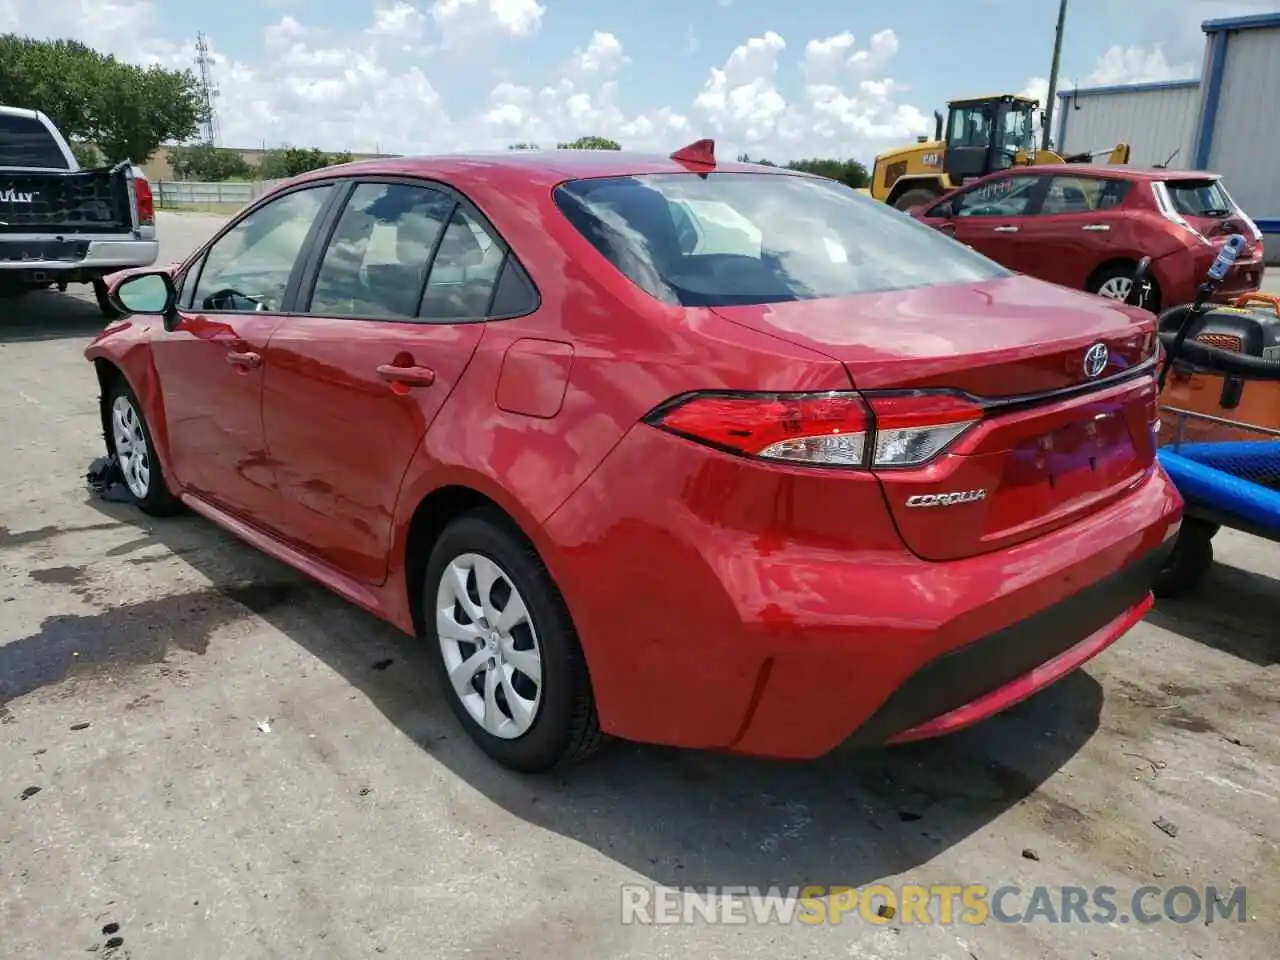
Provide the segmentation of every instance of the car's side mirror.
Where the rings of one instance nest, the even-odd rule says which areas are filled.
[[[171,275],[165,271],[155,271],[131,276],[122,281],[116,288],[113,295],[114,306],[123,314],[136,314],[158,316],[169,316],[176,304],[177,294]]]

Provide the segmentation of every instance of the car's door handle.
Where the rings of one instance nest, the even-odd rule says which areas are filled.
[[[993,229],[993,232],[1006,233],[1013,233],[1018,232],[1019,228],[1016,226],[1004,225],[1006,226],[998,226]]]
[[[1110,230],[1110,226],[1105,224],[1092,224],[1090,225],[1086,225],[1082,227],[1082,231],[1091,232],[1106,232]]]
[[[226,356],[226,359],[229,364],[246,369],[251,369],[259,367],[262,361],[261,355],[255,352],[229,351]]]
[[[404,366],[392,364],[383,364],[376,368],[379,377],[388,383],[406,386],[431,386],[434,382],[436,376],[434,370],[421,366]]]

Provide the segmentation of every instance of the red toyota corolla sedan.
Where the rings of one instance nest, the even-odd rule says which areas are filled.
[[[241,213],[176,270],[134,273],[115,288],[125,316],[86,348],[100,380],[105,437],[140,508],[157,515],[186,506],[431,645],[451,707],[473,739],[499,763],[530,772],[587,755],[605,736],[774,757],[812,758],[841,747],[900,742],[949,732],[1007,707],[1072,670],[1129,630],[1150,607],[1149,585],[1180,522],[1181,501],[1155,461],[1154,318],[1131,308],[1022,276],[834,181],[774,168],[717,163],[705,140],[668,157],[572,151],[370,161],[321,170],[289,182]]]

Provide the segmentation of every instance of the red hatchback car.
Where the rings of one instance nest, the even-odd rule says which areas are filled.
[[[790,759],[941,734],[995,713],[1067,673],[1128,631],[1149,610],[1151,579],[1180,523],[1181,501],[1154,459],[1153,317],[1135,309],[1020,276],[837,182],[775,168],[716,163],[705,142],[664,158],[590,150],[368,161],[319,171],[292,180],[241,213],[176,270],[132,274],[114,292],[126,315],[86,348],[100,381],[105,437],[140,508],[158,515],[185,505],[432,646],[449,703],[467,732],[498,762],[530,772],[587,755],[603,735]]]
[[[1264,272],[1263,235],[1254,222],[1236,205],[1215,173],[1072,164],[1015,168],[985,177],[913,211],[913,215],[1019,273],[1123,301],[1128,296],[1135,266],[1144,255],[1152,257],[1152,288],[1143,304],[1153,311],[1193,301],[1196,289],[1229,235],[1240,232],[1248,243],[1216,295],[1223,300],[1260,289]]]

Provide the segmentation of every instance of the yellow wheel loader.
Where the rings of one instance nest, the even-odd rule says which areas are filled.
[[[965,182],[1012,166],[1092,162],[1106,154],[1108,164],[1128,164],[1130,145],[1121,142],[1108,151],[1067,155],[1035,147],[1035,122],[1039,101],[1012,94],[950,100],[945,124],[941,113],[935,111],[935,138],[920,137],[915,145],[892,150],[875,158],[868,194],[903,210],[929,202]]]

